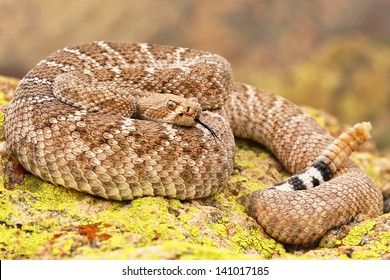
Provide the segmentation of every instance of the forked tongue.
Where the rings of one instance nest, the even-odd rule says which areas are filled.
[[[211,134],[214,138],[216,141],[217,139],[221,142],[220,138],[217,135],[210,126],[209,127],[206,123],[202,122],[199,118],[196,118],[195,121],[196,122],[198,123],[207,129]]]

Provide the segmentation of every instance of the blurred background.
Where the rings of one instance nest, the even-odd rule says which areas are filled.
[[[300,105],[308,105],[325,110],[335,115],[343,122],[352,123],[369,119],[374,125],[373,133],[378,148],[384,153],[390,155],[390,0],[290,0],[282,1],[260,0],[182,0],[178,1],[168,0],[83,0],[52,1],[46,0],[0,0],[0,75],[21,77],[39,61],[57,49],[74,44],[96,40],[111,40],[133,42],[146,42],[182,46],[215,52],[227,58],[232,63],[235,80],[249,83],[274,92],[287,98]]]

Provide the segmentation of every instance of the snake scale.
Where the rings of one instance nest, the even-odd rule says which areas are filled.
[[[184,48],[158,45],[105,42],[94,42],[59,50],[40,62],[21,81],[6,114],[5,135],[12,151],[25,169],[47,181],[108,199],[129,200],[144,196],[163,196],[185,200],[209,196],[221,190],[234,167],[234,136],[252,139],[266,146],[293,176],[285,182],[261,191],[256,191],[248,197],[247,211],[271,236],[285,243],[302,244],[317,240],[329,229],[350,222],[357,214],[378,215],[382,212],[382,194],[369,177],[347,158],[354,148],[368,137],[368,124],[357,125],[332,144],[333,138],[312,118],[295,105],[280,97],[245,84],[232,82],[231,65],[220,56],[206,52]]]

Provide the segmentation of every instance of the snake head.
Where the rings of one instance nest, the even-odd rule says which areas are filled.
[[[166,121],[172,123],[179,125],[186,126],[193,126],[196,124],[197,120],[201,116],[202,109],[196,98],[192,98],[188,99],[180,97],[174,95],[169,97],[166,103],[167,111]]]
[[[170,123],[183,126],[194,126],[198,123],[207,129],[215,139],[219,139],[217,135],[210,126],[203,122],[199,119],[202,109],[196,98],[186,98],[170,94],[154,94],[139,98],[137,102],[136,115],[138,118],[161,122]]]
[[[162,122],[175,124],[183,126],[193,126],[198,122],[196,121],[200,116],[202,111],[201,107],[196,98],[189,98],[189,99],[171,94],[152,94],[138,99],[136,113],[137,117],[144,119]]]

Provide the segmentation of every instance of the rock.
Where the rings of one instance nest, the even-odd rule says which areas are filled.
[[[250,141],[238,139],[236,146],[237,153],[235,170],[222,192],[207,198],[188,201],[158,197],[145,197],[126,202],[110,201],[50,184],[26,172],[11,154],[3,154],[0,167],[0,253],[1,259],[289,259],[293,258],[330,259],[390,259],[390,215],[386,214],[379,217],[360,218],[348,225],[332,230],[319,242],[310,246],[293,247],[282,244],[269,237],[255,221],[245,213],[245,204],[248,196],[252,191],[267,187],[290,176],[275,158],[270,155],[262,146]],[[389,187],[390,160],[378,156],[373,145],[367,144],[364,152],[355,153],[352,158],[369,173],[380,186]],[[0,77],[0,102],[5,104],[10,98],[17,83],[14,79]],[[340,126],[335,119],[312,109],[308,109],[320,122],[328,127],[331,132],[340,132]],[[0,111],[0,140],[4,141],[3,126],[5,107]]]

